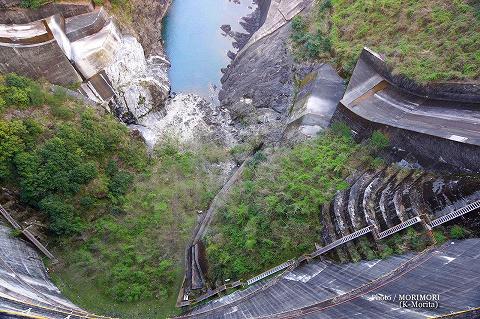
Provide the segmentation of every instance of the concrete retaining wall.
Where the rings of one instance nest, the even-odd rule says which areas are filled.
[[[20,46],[16,45],[0,44],[0,73],[8,73],[13,72],[33,78],[43,78],[54,84],[63,85],[63,86],[82,81],[75,69],[70,63],[56,41],[53,38],[52,40],[38,44]]]
[[[66,18],[90,12],[94,10],[93,5],[89,2],[67,3],[49,3],[37,9],[27,9],[18,7],[21,1],[19,0],[0,0],[0,24],[16,24],[27,23],[45,18],[56,14],[60,14]]]

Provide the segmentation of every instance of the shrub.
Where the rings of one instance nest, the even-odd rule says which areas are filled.
[[[50,228],[55,234],[60,235],[69,235],[80,232],[82,230],[83,226],[79,217],[74,215],[74,207],[71,205],[65,202],[65,200],[55,195],[51,195],[43,199],[39,204],[41,210],[47,214],[50,220]]]
[[[133,180],[133,176],[129,173],[124,171],[119,171],[112,177],[110,181],[108,186],[109,192],[113,197],[119,197],[126,194]]]
[[[362,238],[363,239],[360,239],[359,243],[361,250],[362,254],[366,257],[367,260],[373,260],[377,258],[377,256],[374,250],[370,247],[370,243],[366,239]]]
[[[436,243],[440,245],[447,241],[447,238],[442,231],[434,231],[433,234],[434,238],[436,242]]]
[[[9,105],[16,106],[21,108],[25,108],[29,106],[30,100],[27,92],[26,91],[16,87],[10,87],[4,96],[7,105]]]
[[[454,225],[450,230],[450,237],[456,239],[461,239],[466,238],[468,234],[466,229],[458,225]]]
[[[24,137],[28,135],[28,131],[22,121],[15,120],[11,121],[4,121],[0,120],[0,179],[8,178],[11,174],[12,170],[12,160],[16,155],[24,150],[26,146],[24,141]]]
[[[47,2],[45,1],[47,0],[22,0],[21,2],[21,6],[24,8],[38,9],[40,7]]]
[[[378,150],[380,150],[388,147],[390,144],[388,137],[386,135],[379,131],[374,131],[370,139],[371,146],[375,149]]]
[[[383,259],[385,259],[393,255],[394,254],[394,250],[391,247],[387,246],[380,252],[380,257]]]

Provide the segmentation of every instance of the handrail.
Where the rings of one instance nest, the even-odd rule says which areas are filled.
[[[1,204],[0,207],[0,212],[4,217],[16,230],[20,230],[38,249],[54,262],[54,263],[58,261],[58,259],[51,253],[48,250],[41,242],[37,240],[33,234],[28,230],[28,227],[24,229],[18,224],[15,220]]]
[[[295,261],[294,260],[290,260],[288,261],[283,263],[260,274],[246,281],[247,285],[250,285],[271,275],[277,272],[287,268],[295,263]]]
[[[416,216],[406,221],[388,229],[384,231],[379,233],[378,236],[379,239],[382,239],[400,231],[413,225],[417,223],[421,222],[421,218],[418,216]]]
[[[480,200],[478,200],[453,212],[450,213],[436,219],[432,221],[430,225],[432,228],[440,225],[451,220],[461,216],[476,209],[480,209]]]

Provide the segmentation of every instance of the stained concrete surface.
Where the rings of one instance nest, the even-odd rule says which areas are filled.
[[[262,283],[245,291],[237,292],[198,307],[183,318],[230,318],[346,318],[423,318],[474,308],[480,306],[480,238],[449,242],[424,254],[408,254],[384,259],[339,265],[324,261],[316,260],[286,273],[276,282]],[[409,295],[414,294],[439,295],[438,308],[402,308],[399,304],[399,294]],[[379,295],[392,296],[392,300],[385,300]],[[362,293],[354,293],[362,288]],[[348,298],[341,298],[347,294]]]

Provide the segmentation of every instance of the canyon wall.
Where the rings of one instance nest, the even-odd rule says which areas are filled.
[[[259,1],[260,21],[264,23],[253,34],[246,44],[234,58],[231,64],[224,70],[224,74],[221,80],[222,86],[219,96],[221,104],[229,110],[239,132],[239,140],[246,140],[257,133],[265,138],[266,142],[272,142],[278,140],[281,136],[288,111],[293,103],[294,91],[294,73],[296,66],[295,62],[288,48],[290,33],[290,20],[293,16],[311,5],[314,1],[294,1],[277,0],[273,1]],[[296,8],[290,14],[284,15],[286,9]]]

